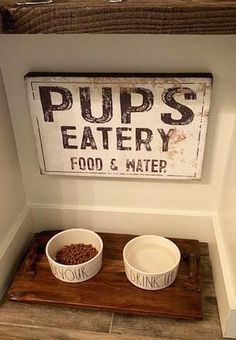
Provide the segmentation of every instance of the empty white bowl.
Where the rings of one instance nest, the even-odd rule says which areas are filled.
[[[143,235],[134,238],[127,243],[123,250],[123,257],[125,268],[125,272],[128,279],[132,284],[140,288],[148,290],[160,290],[172,284],[176,278],[181,256],[179,249],[173,242],[163,237],[155,235]]]
[[[97,274],[101,268],[102,264],[103,242],[99,235],[94,232],[90,230],[84,229],[68,229],[57,234],[49,240],[46,246],[46,255],[50,265],[51,270],[54,276],[60,280],[65,282],[76,283],[85,281],[91,278]],[[75,244],[78,243],[90,244],[97,249],[98,252],[95,257],[84,263],[76,265],[67,265],[61,264],[55,261],[56,256],[57,252],[61,250],[65,245]]]

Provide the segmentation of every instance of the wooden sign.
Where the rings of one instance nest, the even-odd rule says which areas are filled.
[[[208,74],[192,75],[163,75],[135,74],[127,75],[105,74],[76,75],[40,74],[34,73],[26,75],[26,84],[40,164],[41,174],[51,174],[142,178],[183,179],[200,179],[201,175],[209,112],[212,76]]]

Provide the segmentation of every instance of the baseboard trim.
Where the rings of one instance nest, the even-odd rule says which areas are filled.
[[[16,221],[15,222],[11,227],[5,239],[1,245],[0,252],[0,259],[2,258],[5,253],[12,242],[18,230],[24,222],[30,212],[30,208],[29,206],[25,206],[19,215]]]
[[[0,275],[1,279],[0,286],[0,299],[2,298],[11,280],[13,275],[21,260],[26,248],[32,237],[33,228],[32,227],[31,211],[29,206],[25,206],[16,221],[11,227],[9,233],[6,238],[4,243],[1,245],[0,258]]]
[[[209,244],[210,254],[212,265],[213,274],[214,282],[215,287],[219,313],[223,337],[236,339],[236,312],[235,299],[231,276],[224,245],[223,240],[221,233],[220,223],[218,215],[212,217],[213,223],[214,241]]]
[[[91,229],[97,231],[137,234],[150,233],[157,234],[168,237],[177,237],[181,238],[197,239],[208,242],[211,240],[212,232],[212,219],[209,214],[183,211],[172,211],[148,209],[113,207],[71,206],[49,205],[36,205],[31,205],[32,216],[36,232],[46,229],[64,229],[76,227],[81,227]]]

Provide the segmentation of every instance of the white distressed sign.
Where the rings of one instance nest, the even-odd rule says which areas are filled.
[[[210,74],[202,75],[183,76],[177,75],[87,75],[49,75],[48,74],[29,74],[25,77],[29,101],[40,164],[41,174],[51,174],[97,176],[185,179],[200,179],[201,175],[205,142],[209,112],[212,78]]]

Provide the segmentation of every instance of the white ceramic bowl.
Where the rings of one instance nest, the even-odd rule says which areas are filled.
[[[181,256],[178,247],[171,241],[163,237],[155,235],[143,235],[134,238],[127,243],[123,250],[123,257],[126,275],[129,281],[137,287],[148,290],[160,290],[172,284],[176,278]]]
[[[103,242],[99,235],[92,231],[85,229],[68,229],[57,234],[49,240],[46,246],[46,255],[50,265],[51,270],[54,276],[60,280],[65,282],[76,283],[85,281],[91,278],[97,274],[101,268],[102,264]],[[81,264],[75,265],[64,265],[59,263],[55,261],[56,254],[60,250],[66,245],[79,243],[90,244],[97,249],[98,252],[96,256],[90,260]]]

